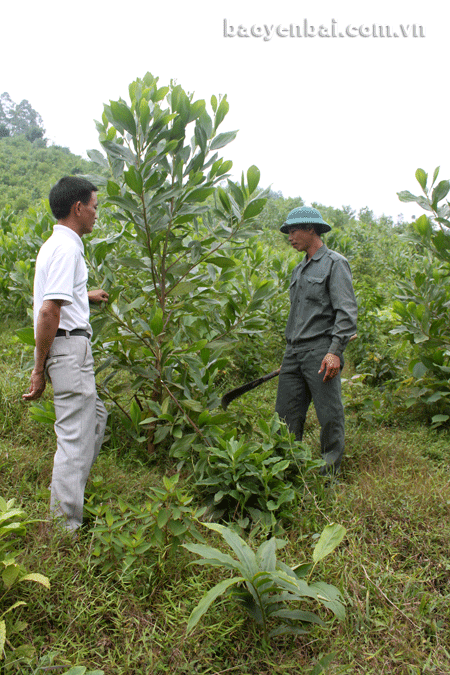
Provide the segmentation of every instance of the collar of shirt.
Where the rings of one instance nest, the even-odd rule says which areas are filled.
[[[325,244],[322,244],[322,245],[314,254],[310,259],[308,259],[306,254],[303,260],[300,264],[301,269],[304,269],[305,266],[310,263],[311,260],[319,260],[326,252],[328,250]]]
[[[73,240],[81,251],[84,256],[84,246],[82,241],[78,234],[68,227],[64,225],[59,224],[55,224],[53,228],[53,232],[61,233],[66,236]]]

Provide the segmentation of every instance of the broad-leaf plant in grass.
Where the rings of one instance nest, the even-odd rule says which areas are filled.
[[[301,565],[293,569],[276,558],[276,551],[287,543],[273,537],[263,542],[255,552],[232,528],[213,523],[205,524],[206,527],[219,533],[235,554],[236,558],[216,548],[200,544],[184,544],[184,548],[202,557],[195,563],[207,566],[222,567],[238,574],[218,583],[205,594],[191,614],[187,626],[188,632],[192,631],[217,597],[234,587],[232,597],[244,605],[250,615],[262,628],[264,644],[268,644],[270,638],[286,633],[301,634],[308,632],[308,628],[311,624],[326,625],[319,615],[309,609],[310,604],[321,605],[332,611],[339,620],[345,619],[345,610],[338,588],[320,581],[308,583],[316,565],[340,544],[346,533],[344,526],[332,523],[325,527],[313,551],[313,562]]]

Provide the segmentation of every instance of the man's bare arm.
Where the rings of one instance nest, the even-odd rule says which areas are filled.
[[[41,396],[45,388],[45,378],[44,373],[45,363],[47,356],[56,334],[59,325],[60,317],[60,310],[63,300],[45,300],[38,315],[36,334],[35,365],[31,375],[31,380],[29,392],[21,397],[25,400],[36,400]]]

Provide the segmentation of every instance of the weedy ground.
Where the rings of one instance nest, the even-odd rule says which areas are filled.
[[[337,522],[348,528],[344,543],[316,570],[321,579],[340,588],[347,607],[346,620],[301,636],[276,638],[265,651],[259,629],[239,607],[225,600],[216,602],[193,633],[186,637],[187,617],[207,589],[221,579],[222,571],[199,567],[186,551],[179,549],[173,556],[159,556],[137,582],[99,574],[88,529],[75,541],[55,530],[48,519],[48,492],[55,441],[51,427],[33,422],[20,396],[28,388],[28,374],[21,371],[24,358],[11,326],[2,326],[0,389],[0,494],[6,499],[15,498],[35,522],[29,526],[20,557],[27,569],[50,577],[51,591],[35,587],[26,591],[27,606],[16,610],[27,624],[25,639],[35,647],[34,658],[9,666],[8,673],[61,673],[66,666],[78,664],[103,670],[106,675],[170,674],[253,675],[312,673],[315,664],[325,655],[333,655],[326,672],[332,675],[447,675],[450,671],[450,457],[448,430],[432,431],[419,421],[389,410],[374,421],[361,416],[356,405],[347,412],[347,451],[341,481],[327,488],[320,482],[312,483],[285,534],[289,542],[282,555],[289,566],[309,560],[315,536],[328,522]],[[89,495],[100,482],[125,500],[142,500],[150,487],[161,484],[163,472],[175,473],[177,467],[169,461],[144,462],[142,452],[117,452],[122,442],[117,430],[104,447],[87,488]],[[276,381],[235,402],[249,420],[272,412]],[[318,427],[313,411],[307,423],[306,440],[318,451]],[[377,396],[368,389],[361,389],[361,397]],[[212,533],[204,535],[217,545]]]

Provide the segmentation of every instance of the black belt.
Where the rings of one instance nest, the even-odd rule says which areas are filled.
[[[57,329],[55,337],[61,337],[78,336],[82,336],[87,338],[90,339],[90,334],[86,331],[82,329],[76,329],[69,331],[62,329]]]

